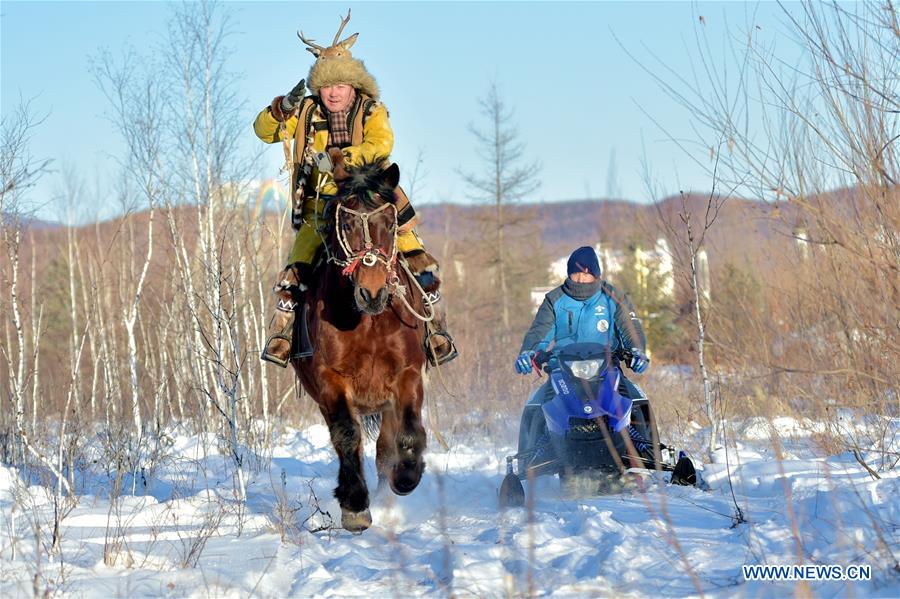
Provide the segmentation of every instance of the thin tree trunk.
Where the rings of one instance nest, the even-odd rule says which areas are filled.
[[[73,384],[74,394],[73,400],[75,413],[80,415],[81,410],[80,389],[80,374],[79,369],[75,368],[77,345],[78,328],[77,309],[75,265],[77,250],[75,238],[75,233],[71,224],[67,229],[67,249],[69,280],[70,318],[72,330],[72,334],[70,342],[70,368],[74,378]]]
[[[90,410],[90,416],[92,422],[96,419],[96,403],[97,387],[101,370],[97,346],[97,342],[95,326],[91,326],[87,328],[89,339],[89,350],[92,363],[91,367]],[[88,319],[95,318],[97,309],[94,300],[93,295],[89,295],[88,291],[89,287],[88,282],[84,275],[83,260],[79,258],[77,262],[80,281],[86,282],[81,285],[81,302]],[[92,279],[91,284],[96,283]]]
[[[34,369],[32,383],[32,431],[37,430],[38,408],[38,399],[40,396],[40,346],[43,303],[39,309],[36,306],[36,251],[32,251],[31,280],[31,304],[33,359]],[[33,249],[35,247],[34,240],[32,234],[31,244]]]
[[[265,310],[264,305],[265,297],[262,277],[257,277],[257,289],[260,308],[259,315],[253,302],[248,301],[251,313],[250,316],[253,329],[253,338],[257,339],[257,347],[261,347],[265,342],[266,329],[265,328]],[[263,418],[263,424],[265,432],[264,447],[269,447],[270,439],[269,388],[269,384],[267,374],[267,368],[263,365],[260,366],[260,378],[261,402]]]
[[[688,245],[690,253],[691,286],[697,323],[698,362],[703,387],[704,403],[707,417],[710,423],[710,437],[707,452],[711,459],[716,448],[719,435],[719,422],[715,412],[714,398],[705,364],[705,330],[701,307],[701,293],[698,274],[697,255],[699,248],[695,247],[695,242],[690,217],[685,208]]]
[[[508,299],[508,286],[506,278],[503,226],[503,218],[502,203],[498,197],[497,206],[497,266],[500,285],[502,320],[504,328],[504,333],[509,333],[510,325]]]
[[[127,336],[132,405],[132,417],[136,432],[140,433],[142,429],[142,421],[140,409],[140,393],[138,381],[138,360],[137,345],[134,330],[138,314],[138,310],[147,274],[152,256],[153,246],[153,231],[154,209],[151,205],[148,226],[148,247],[147,252],[132,303],[124,319]]]
[[[19,446],[17,451],[24,465],[24,447],[26,435],[25,424],[25,395],[24,391],[25,377],[25,336],[18,301],[18,273],[19,267],[20,229],[16,226],[13,238],[13,243],[11,248],[12,278],[10,293],[14,328],[16,332],[17,350],[17,359],[14,378],[12,374],[12,366],[10,362],[12,389],[15,400],[16,437]]]
[[[502,152],[504,146],[501,136],[502,124],[500,110],[494,112],[494,142],[495,146],[494,159],[496,215],[497,263],[498,274],[500,285],[502,320],[505,334],[509,333],[510,325],[508,302],[508,288],[506,277],[503,230],[504,226],[503,213],[503,186],[502,177],[503,161]]]

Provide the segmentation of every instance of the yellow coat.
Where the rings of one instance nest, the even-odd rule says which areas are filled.
[[[387,110],[381,103],[376,103],[371,109],[368,118],[364,121],[362,143],[341,149],[347,166],[356,166],[364,162],[371,162],[381,159],[388,159],[393,149],[394,138]],[[270,105],[260,112],[254,124],[256,135],[263,141],[271,144],[280,142],[280,123],[273,114]],[[327,118],[320,109],[316,108],[312,118],[313,141],[311,149],[312,153],[325,151],[328,146],[329,133],[327,126]],[[298,121],[297,116],[291,116],[285,123],[286,133],[290,138],[294,137]],[[325,195],[335,195],[338,190],[330,176],[321,191]],[[314,185],[320,173],[313,165],[309,180]],[[303,163],[302,158],[295,155],[294,160],[298,165]],[[352,115],[348,120],[348,125],[352,120]]]
[[[307,164],[311,170],[307,180],[307,193],[302,208],[302,223],[299,228],[287,264],[299,262],[310,264],[322,242],[314,226],[316,211],[321,215],[322,207],[315,207],[314,193],[311,189],[319,179],[320,174],[310,157],[314,154],[323,151],[328,147],[329,136],[327,116],[316,106],[312,114],[306,145],[295,139],[293,160],[296,170]],[[381,103],[376,102],[370,109],[368,117],[363,119],[362,143],[341,148],[347,166],[355,166],[362,163],[388,159],[393,148],[394,139],[387,110]],[[272,112],[272,106],[268,106],[258,114],[254,124],[254,131],[262,141],[272,144],[282,142],[281,123]],[[398,250],[404,253],[425,249],[413,229],[402,230],[398,238]],[[292,116],[285,121],[285,139],[294,139],[299,117]],[[338,190],[332,178],[326,175],[321,191],[322,195],[336,195]],[[348,115],[348,125],[353,126],[354,115]],[[355,103],[357,110],[362,108],[359,99]],[[276,98],[272,105],[277,105],[281,98]]]

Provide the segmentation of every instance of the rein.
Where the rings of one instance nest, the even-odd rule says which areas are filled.
[[[410,313],[417,319],[423,322],[431,322],[435,317],[434,300],[424,291],[412,272],[406,260],[398,255],[398,246],[399,228],[397,224],[398,211],[394,204],[386,203],[372,212],[362,212],[347,208],[339,201],[335,213],[335,225],[338,242],[346,259],[342,259],[332,253],[327,240],[323,235],[318,218],[322,187],[325,180],[325,174],[321,172],[316,187],[314,218],[316,230],[322,240],[326,255],[326,261],[343,267],[341,274],[350,278],[361,263],[364,267],[370,267],[380,262],[386,266],[388,275],[388,289],[390,295],[398,297]],[[373,248],[368,220],[370,216],[386,209],[393,209],[395,218],[392,230],[391,249],[390,254],[382,248]],[[340,215],[342,211],[362,220],[365,244],[359,251],[354,252],[339,225]],[[396,267],[398,263],[407,275],[413,286],[420,295],[426,308],[426,314],[420,314],[413,307],[407,298],[407,287],[401,284]]]
[[[380,262],[386,266],[389,277],[393,278],[395,265],[397,261],[397,246],[398,232],[397,221],[398,213],[395,205],[388,203],[370,212],[362,212],[347,208],[341,203],[337,203],[335,218],[336,231],[339,244],[347,259],[343,260],[334,257],[333,262],[344,267],[341,274],[348,276],[354,272],[361,262],[365,267],[371,267]],[[389,253],[382,248],[374,248],[369,227],[369,218],[389,208],[394,211],[394,223],[392,227],[391,249]],[[361,220],[363,224],[364,240],[364,247],[355,253],[351,248],[340,226],[340,218],[342,213],[346,213]]]
[[[431,322],[435,317],[436,313],[431,296],[432,295],[424,291],[411,271],[405,259],[400,261],[401,266],[407,274],[409,279],[421,296],[428,313],[425,315],[419,314],[410,304],[406,298],[406,287],[400,284],[399,278],[395,273],[393,279],[389,282],[393,289],[391,293],[397,295],[410,313],[419,320],[425,322]]]

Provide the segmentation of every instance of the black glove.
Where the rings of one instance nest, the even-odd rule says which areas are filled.
[[[297,85],[287,94],[283,98],[281,102],[281,108],[284,114],[287,115],[292,112],[303,98],[305,94],[305,79],[301,79]]]
[[[644,372],[649,365],[650,359],[638,348],[631,348],[631,357],[628,362],[628,365],[635,373],[640,374]]]

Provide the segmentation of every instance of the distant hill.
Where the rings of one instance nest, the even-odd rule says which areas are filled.
[[[64,227],[61,223],[48,221],[4,212],[0,214],[0,224],[7,226],[17,222],[21,224],[25,229],[38,230],[44,230]]]
[[[631,243],[637,242],[644,247],[652,247],[658,237],[673,238],[668,222],[677,230],[684,230],[679,215],[682,210],[682,198],[674,195],[655,204],[641,204],[620,200],[575,200],[536,204],[520,204],[504,207],[506,217],[511,220],[528,219],[536,224],[543,249],[552,256],[563,256],[579,245],[593,245],[599,242],[614,248],[624,248]],[[793,242],[789,235],[796,219],[796,209],[783,203],[778,206],[757,201],[729,197],[723,204],[705,242],[710,253],[735,261],[746,260],[763,261],[763,249],[771,250]],[[455,238],[478,242],[473,236],[472,224],[495,218],[492,206],[483,205],[428,204],[417,207],[421,217],[420,233],[430,245],[443,242],[445,232]],[[684,201],[698,234],[702,227],[706,214],[707,196],[690,195]]]
[[[587,199],[541,203],[522,203],[504,207],[505,219],[520,222],[519,234],[509,234],[508,243],[518,249],[517,256],[534,256],[537,268],[569,253],[577,246],[600,244],[622,250],[634,243],[650,249],[659,237],[666,237],[676,253],[684,253],[684,245],[672,242],[675,236],[665,223],[670,223],[676,231],[684,231],[679,215],[682,210],[682,197],[673,196],[654,204],[640,204],[622,200]],[[731,197],[723,205],[704,243],[709,253],[710,266],[713,272],[727,263],[749,266],[762,273],[778,267],[773,259],[785,254],[794,241],[790,234],[796,220],[797,208],[784,202],[777,205]],[[490,205],[442,203],[417,205],[421,220],[418,230],[428,249],[439,258],[451,257],[466,261],[493,239],[494,208]],[[41,234],[34,239],[38,248],[38,267],[57,256],[56,251],[47,251],[65,243],[65,225],[34,219],[25,219],[25,227]],[[124,232],[121,217],[78,227],[80,237],[109,251],[115,239]],[[154,245],[160,248],[154,254],[151,275],[165,276],[165,263],[173,258],[165,217],[158,213]],[[706,214],[706,196],[686,196],[684,202],[699,232]],[[181,223],[182,235],[191,238],[197,233],[194,207],[184,205],[176,209],[176,217]],[[147,211],[133,214],[136,256],[142,255],[146,242]],[[835,192],[822,201],[843,201],[848,194]],[[24,260],[32,248],[27,237],[22,251]],[[260,215],[275,222],[277,214],[270,211]],[[280,264],[281,258],[273,255],[264,258]]]
[[[674,238],[673,230],[684,231],[679,214],[684,202],[698,231],[702,228],[706,213],[707,196],[696,195],[670,196],[654,204],[637,203],[619,199],[580,199],[550,202],[513,204],[504,207],[505,220],[525,224],[526,237],[511,235],[511,242],[517,244],[533,243],[543,256],[553,258],[569,254],[575,247],[600,243],[608,247],[623,249],[635,242],[648,249],[659,237]],[[724,260],[735,262],[748,261],[764,266],[773,251],[777,253],[792,242],[791,231],[798,221],[796,207],[786,202],[775,204],[739,198],[729,198],[724,203],[705,241],[713,265]],[[420,216],[418,231],[430,249],[437,254],[475,248],[482,244],[495,217],[494,207],[488,204],[435,203],[415,205]],[[47,232],[51,239],[66,228],[63,224],[27,218],[22,221],[28,230]],[[79,229],[101,235],[112,234],[118,229],[120,218],[114,218],[102,222],[82,225]],[[818,197],[818,201],[852,205],[852,191],[837,190]],[[190,232],[195,222],[190,206],[180,206],[177,211]],[[137,222],[144,222],[147,214],[137,213]],[[2,215],[2,222],[8,222],[10,215]]]

